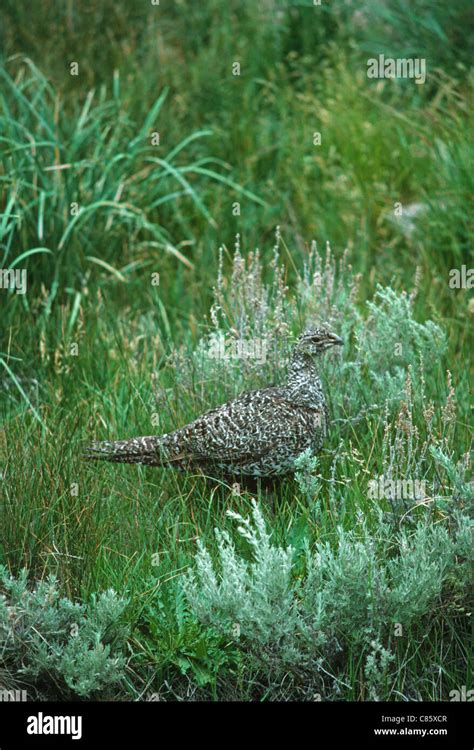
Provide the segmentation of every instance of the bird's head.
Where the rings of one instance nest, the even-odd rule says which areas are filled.
[[[319,355],[334,345],[342,345],[343,341],[340,337],[323,327],[305,330],[297,339],[295,347],[296,351],[313,357]]]

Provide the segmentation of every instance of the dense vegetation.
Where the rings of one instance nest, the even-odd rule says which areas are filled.
[[[186,699],[266,699],[449,700],[451,690],[471,689],[469,572],[471,503],[469,374],[474,304],[468,284],[452,287],[450,272],[472,267],[470,123],[469,2],[443,3],[439,0],[312,4],[311,0],[183,3],[65,0],[5,0],[0,13],[0,269],[27,270],[26,294],[0,287],[0,524],[0,685],[43,698]],[[303,455],[296,479],[284,482],[272,499],[213,479],[130,466],[86,464],[80,458],[82,441],[169,431],[244,389],[283,380],[290,343],[305,324],[326,320],[345,340],[344,350],[321,364],[334,425],[320,456]],[[367,58],[379,55],[426,58],[427,81],[367,79]],[[258,342],[265,357],[216,359],[209,352],[217,339]],[[371,491],[379,478],[422,483],[422,494]]]

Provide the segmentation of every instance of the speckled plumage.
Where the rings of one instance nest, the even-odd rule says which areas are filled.
[[[280,387],[270,387],[245,393],[205,413],[184,427],[160,436],[147,436],[118,441],[105,441],[93,443],[85,452],[85,458],[125,463],[138,463],[154,466],[168,466],[190,470],[201,469],[207,473],[214,472],[230,476],[245,476],[255,478],[277,477],[294,471],[296,458],[309,447],[315,452],[321,449],[328,427],[328,414],[326,402],[314,358],[334,344],[341,344],[342,340],[325,329],[307,330],[299,337],[294,347],[286,384]]]

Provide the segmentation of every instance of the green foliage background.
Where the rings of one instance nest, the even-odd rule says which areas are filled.
[[[472,266],[472,143],[470,3],[396,1],[359,3],[298,1],[165,3],[69,0],[4,0],[0,14],[0,268],[27,268],[28,294],[0,289],[0,469],[2,476],[0,561],[4,564],[2,645],[10,657],[0,676],[7,687],[26,684],[34,694],[61,698],[76,694],[122,698],[310,698],[316,690],[329,699],[439,699],[472,682],[465,548],[456,546],[467,525],[472,410],[469,395],[473,312],[472,291],[449,287],[450,269]],[[359,628],[346,627],[309,659],[306,644],[293,662],[272,651],[265,662],[256,658],[261,638],[275,642],[275,629],[236,640],[223,626],[222,602],[215,608],[195,589],[193,606],[183,588],[184,575],[193,565],[199,537],[217,566],[220,555],[213,528],[228,529],[243,560],[253,559],[225,511],[252,514],[252,497],[195,477],[131,467],[86,465],[80,461],[81,440],[167,431],[243,389],[284,377],[285,352],[261,369],[234,361],[220,368],[202,355],[212,332],[289,342],[307,320],[330,320],[346,339],[342,361],[329,360],[324,371],[335,421],[326,452],[297,479],[282,486],[272,505],[259,497],[272,544],[294,548],[286,597],[298,602],[308,572],[303,549],[358,555],[360,539],[390,537],[371,558],[379,571],[388,570],[405,534],[427,542],[413,568],[430,558],[433,538],[447,558],[429,602],[407,598],[405,637],[395,640],[389,611],[379,613],[380,628],[361,640]],[[5,625],[18,604],[8,582],[25,568],[31,587],[46,579],[70,604],[51,598],[44,634],[65,630],[52,670],[44,669],[45,654]],[[415,508],[368,500],[367,481],[387,470],[428,480],[429,501]],[[367,58],[378,55],[426,58],[428,81],[367,79]],[[122,623],[111,667],[100,619],[100,592],[117,591],[107,616]],[[337,622],[358,598],[334,572],[334,595],[342,610],[326,616]],[[96,632],[98,682],[89,685],[78,666]],[[82,608],[83,640],[74,645],[67,634],[73,601]],[[42,587],[33,589],[23,618],[34,617]],[[38,668],[23,676],[17,668],[23,654]],[[414,219],[395,210],[422,205]],[[275,226],[280,226],[279,257],[275,262]],[[321,255],[310,257],[310,241],[316,240]],[[270,549],[268,586],[275,577]],[[290,633],[291,649],[298,651],[298,636]],[[252,586],[242,567],[242,587]],[[248,256],[260,246],[260,261]]]

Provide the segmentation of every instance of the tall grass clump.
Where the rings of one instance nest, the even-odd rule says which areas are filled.
[[[215,168],[216,162],[210,157],[199,159],[191,155],[194,142],[212,134],[207,130],[198,130],[173,143],[160,138],[160,120],[167,93],[165,87],[139,123],[131,117],[123,100],[120,75],[115,71],[110,90],[103,86],[68,101],[66,108],[59,93],[31,61],[15,59],[2,69],[0,179],[3,185],[2,267],[9,268],[23,262],[30,274],[30,281],[38,288],[43,282],[54,298],[58,288],[63,296],[66,287],[81,291],[96,266],[123,282],[130,273],[154,263],[159,254],[170,253],[188,266],[192,263],[177,246],[175,238],[192,240],[189,218],[194,210],[207,222],[215,222],[204,200],[205,185],[214,180],[251,199],[258,200]]]
[[[383,53],[388,57],[425,57],[431,69],[441,68],[448,72],[467,73],[472,61],[469,52],[474,41],[474,35],[470,21],[472,9],[468,0],[460,0],[454,4],[448,4],[438,0],[422,0],[415,5],[407,0],[396,0],[389,3],[379,3],[374,0],[368,0],[362,3],[361,15],[365,17],[366,23],[360,23],[359,39],[364,40],[366,48],[375,53]]]

